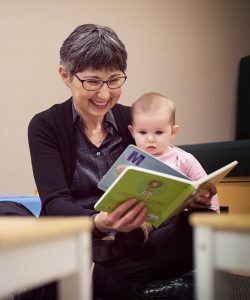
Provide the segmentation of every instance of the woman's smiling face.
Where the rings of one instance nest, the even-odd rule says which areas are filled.
[[[71,90],[74,106],[76,110],[80,115],[83,119],[96,118],[103,117],[118,101],[122,91],[122,87],[114,89],[110,89],[105,82],[99,89],[92,91],[88,91],[83,88],[82,84],[79,79],[84,80],[110,80],[119,77],[124,76],[123,72],[119,70],[110,70],[106,69],[98,70],[94,70],[91,68],[86,69],[82,72],[78,73],[70,79],[66,76],[64,68],[60,68],[59,71],[62,77],[66,84]]]

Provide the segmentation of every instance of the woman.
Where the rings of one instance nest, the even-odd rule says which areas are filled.
[[[129,199],[114,211],[110,213],[103,212],[97,213],[94,209],[94,205],[102,193],[97,187],[98,182],[129,143],[134,143],[127,129],[130,119],[129,108],[117,103],[122,91],[122,85],[126,82],[127,53],[124,45],[113,30],[107,27],[90,24],[85,24],[76,28],[63,43],[60,52],[60,61],[59,73],[66,86],[70,89],[72,97],[64,103],[57,104],[45,111],[36,115],[31,121],[29,127],[29,141],[33,170],[39,194],[43,202],[43,215],[64,215],[74,216],[85,215],[92,216],[94,224],[93,238],[100,239],[113,232],[124,233],[123,238],[137,231],[146,219],[147,209],[143,203],[138,202],[134,199]],[[125,253],[107,265],[95,264],[93,276],[95,298],[108,299],[134,299],[137,289],[143,283],[153,279],[181,274],[192,269],[192,231],[188,223],[189,212],[185,211],[164,223],[159,229],[153,231],[144,245],[131,253]],[[189,208],[204,207],[204,209],[210,206],[211,198],[215,193],[215,188],[211,187],[210,191],[205,197],[199,196],[190,199]],[[98,251],[93,253],[98,255]]]

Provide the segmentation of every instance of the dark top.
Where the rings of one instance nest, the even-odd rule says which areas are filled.
[[[83,124],[85,124],[85,120],[81,118],[75,109],[73,103],[72,104],[73,118],[75,126],[76,148],[76,165],[72,183],[71,186],[71,195],[75,202],[85,208],[93,209],[94,205],[103,193],[97,186],[97,185],[100,180],[106,173],[125,148],[117,127],[112,111],[109,111],[105,114],[103,122],[104,127],[107,134],[105,138],[98,147],[92,143],[86,135],[84,129]]]
[[[76,145],[75,126],[72,115],[72,108],[71,99],[59,104],[57,104],[45,111],[34,116],[29,125],[28,131],[29,145],[34,176],[38,191],[43,203],[43,212],[47,215],[69,215],[73,216],[80,215],[92,215],[96,213],[94,209],[87,209],[76,203],[72,197],[71,188],[73,177],[76,166]],[[129,132],[127,127],[130,121],[130,108],[117,103],[112,110],[120,136],[122,137],[124,147],[134,142]]]

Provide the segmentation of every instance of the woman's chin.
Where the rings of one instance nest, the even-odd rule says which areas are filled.
[[[108,103],[105,105],[97,105],[93,102],[91,100],[90,103],[88,110],[89,108],[89,114],[93,116],[104,116],[110,109],[109,103]]]

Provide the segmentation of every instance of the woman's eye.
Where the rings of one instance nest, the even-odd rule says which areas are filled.
[[[93,86],[99,86],[101,83],[101,81],[95,80],[86,80],[86,82],[85,80],[86,84]]]
[[[107,82],[112,85],[113,84],[115,84],[120,81],[120,78],[115,78],[111,79]]]

